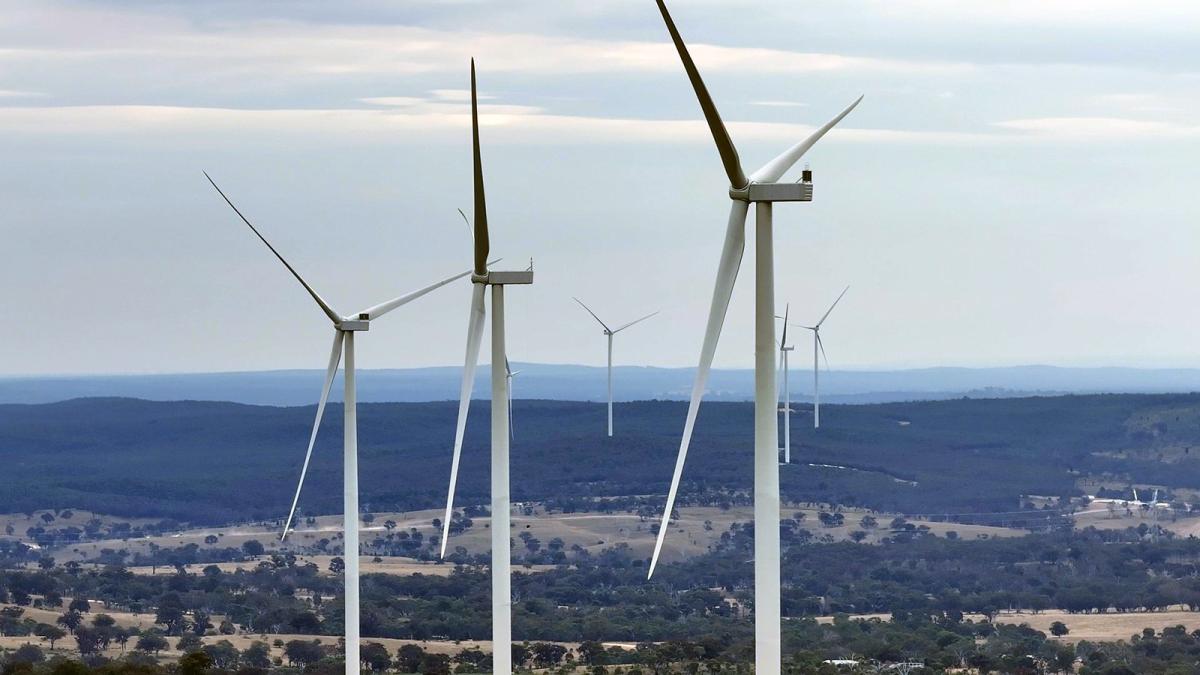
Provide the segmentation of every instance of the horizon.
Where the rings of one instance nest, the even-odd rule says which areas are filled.
[[[822,376],[834,373],[902,373],[912,371],[957,370],[984,371],[991,370],[1044,369],[1065,370],[1125,370],[1143,372],[1172,371],[1200,371],[1200,365],[1138,365],[1116,364],[1106,365],[1028,363],[982,365],[870,365],[821,368]],[[323,373],[319,367],[284,367],[267,369],[190,371],[129,371],[25,373],[0,373],[0,380],[23,379],[153,377],[223,375],[245,375],[283,373]],[[463,365],[450,363],[403,367],[357,367],[358,372],[396,372],[453,369],[461,371]],[[604,369],[604,363],[529,361],[513,359],[509,362],[514,366]],[[613,363],[613,369],[694,370],[695,365],[668,365]],[[713,372],[753,372],[753,366],[713,366]],[[811,367],[802,362],[791,367],[794,377],[798,374],[811,373]],[[477,365],[480,371],[490,368],[490,361],[481,358]]]

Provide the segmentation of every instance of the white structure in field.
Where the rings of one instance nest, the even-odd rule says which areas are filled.
[[[238,216],[271,251],[305,289],[333,324],[335,332],[331,354],[297,488],[281,538],[286,538],[295,514],[330,390],[344,353],[344,434],[343,461],[344,473],[343,490],[344,512],[343,522],[345,567],[344,574],[345,671],[347,675],[359,675],[361,666],[359,622],[360,618],[359,585],[359,528],[355,362],[355,333],[368,331],[371,321],[438,288],[470,274],[468,270],[411,293],[347,316],[337,314],[298,273],[220,189],[206,172],[206,178]]]
[[[774,202],[812,201],[811,172],[805,170],[801,182],[785,183],[779,180],[808,150],[861,101],[861,97],[824,126],[747,177],[744,172],[735,147],[663,1],[657,0],[660,12],[696,94],[730,181],[731,208],[701,353],[674,472],[649,571],[652,576],[667,532],[696,418],[744,250],[746,221],[751,203],[756,207],[755,357],[754,511],[755,533],[755,672],[759,675],[778,675],[781,670],[781,647],[778,422],[776,410],[777,392],[775,384],[774,275],[772,214]]]

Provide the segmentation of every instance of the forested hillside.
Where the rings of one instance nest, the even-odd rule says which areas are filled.
[[[794,464],[780,470],[785,499],[852,504],[905,513],[963,513],[1014,510],[1022,494],[1075,495],[1077,478],[1106,471],[1117,480],[1150,482],[1170,486],[1200,486],[1200,459],[1190,456],[1191,443],[1200,443],[1200,395],[1111,395],[928,402],[826,407],[819,433],[809,428],[809,410],[800,406],[793,422]],[[208,402],[151,402],[129,399],[83,399],[54,404],[0,406],[0,513],[49,508],[79,508],[126,516],[168,517],[194,523],[278,517],[291,501],[315,407],[279,408]],[[686,404],[675,402],[641,402],[617,405],[617,437],[604,437],[602,404],[517,400],[512,455],[513,499],[552,501],[569,508],[592,496],[663,495],[674,463]],[[455,403],[363,404],[359,406],[363,507],[374,510],[428,508],[443,504],[456,407]],[[747,403],[707,403],[702,409],[681,495],[683,503],[743,502],[751,484],[752,406]],[[310,514],[340,510],[341,409],[329,408],[301,505]],[[472,407],[459,492],[461,504],[486,501],[488,406],[481,403]]]

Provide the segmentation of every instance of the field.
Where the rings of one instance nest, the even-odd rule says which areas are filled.
[[[1141,633],[1144,628],[1152,628],[1160,632],[1163,628],[1181,625],[1190,632],[1200,628],[1200,613],[1184,610],[1173,610],[1158,612],[1139,612],[1092,614],[1073,614],[1056,610],[1048,610],[1037,614],[1020,612],[1002,612],[995,619],[996,623],[1017,624],[1026,624],[1049,635],[1049,626],[1056,621],[1062,621],[1071,632],[1060,639],[1074,644],[1083,640],[1094,641],[1128,641],[1131,636]]]
[[[105,549],[147,554],[154,548],[172,548],[193,544],[201,548],[238,548],[251,539],[262,543],[269,552],[294,552],[326,571],[331,555],[309,555],[323,538],[340,551],[341,516],[319,516],[296,527],[285,543],[279,543],[280,524],[273,523],[187,529],[159,536],[80,542],[45,550],[60,564],[70,561],[82,562],[96,558]],[[593,553],[618,544],[627,544],[635,557],[649,557],[654,545],[657,518],[645,518],[633,513],[547,513],[539,507],[532,507],[532,515],[513,515],[512,522],[514,545],[520,546],[519,533],[528,532],[544,545],[554,539],[561,539],[568,550],[577,545]],[[753,510],[749,507],[687,507],[678,509],[679,518],[672,522],[664,543],[663,560],[674,561],[704,553],[735,523],[752,522]],[[377,564],[369,553],[370,542],[389,533],[383,522],[395,522],[397,532],[415,529],[427,537],[441,534],[432,521],[444,514],[440,509],[396,513],[377,513],[371,523],[360,523],[361,540],[367,553],[362,559],[363,573],[422,574],[448,575],[452,567],[405,558],[382,558]],[[863,530],[866,543],[874,543],[891,534],[889,525],[895,516],[851,508],[838,508],[844,523],[827,528],[819,522],[820,507],[784,505],[781,517],[796,519],[816,537],[837,541],[850,540],[852,532]],[[1023,530],[977,525],[909,520],[916,527],[927,527],[931,533],[943,537],[950,531],[965,539],[1021,535]],[[490,517],[478,517],[470,529],[451,538],[450,548],[462,546],[472,553],[485,553],[490,547]],[[133,566],[130,570],[138,574],[171,573],[173,568]],[[238,563],[223,563],[223,569],[252,568],[257,562],[247,561]],[[870,514],[879,524],[874,527],[864,527],[859,522]],[[192,565],[189,571],[198,572],[204,565]]]

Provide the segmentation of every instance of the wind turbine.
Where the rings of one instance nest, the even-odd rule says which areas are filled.
[[[813,372],[814,400],[814,429],[819,429],[820,423],[819,367],[818,354],[826,359],[826,365],[828,369],[828,362],[820,335],[820,328],[848,290],[848,285],[818,322],[812,326],[799,326],[813,332],[814,339],[813,348],[814,368]]]
[[[614,329],[610,329],[589,307],[577,298],[572,298],[582,307],[602,326],[603,332],[607,339],[607,391],[608,395],[607,408],[608,425],[607,429],[609,438],[613,436],[613,402],[612,369],[613,337],[618,333],[659,313],[657,311]]]
[[[784,183],[779,180],[808,150],[861,101],[861,97],[826,124],[749,176],[744,173],[735,146],[663,1],[657,0],[658,7],[703,111],[731,184],[728,193],[732,203],[703,343],[674,473],[648,574],[653,574],[668,527],[694,426],[745,246],[745,223],[751,202],[756,205],[755,409],[755,570],[756,674],[775,675],[781,670],[780,631],[780,575],[778,435],[776,411],[774,309],[773,202],[812,201],[811,171],[805,170],[799,183]]]
[[[512,404],[513,400],[512,382],[516,375],[523,371],[512,371],[508,358],[506,356],[505,361],[506,384],[508,407],[510,439],[515,439],[515,427],[513,423],[513,408]]]
[[[527,285],[533,283],[533,269],[518,271],[493,271],[488,269],[489,237],[480,145],[475,65],[471,60],[471,99],[474,193],[474,269],[471,278],[474,287],[469,317],[466,350],[447,504],[441,542],[441,557],[445,557],[463,440],[483,330],[485,289],[492,288],[491,382],[491,522],[493,649],[493,673],[511,673],[511,598],[510,535],[509,427],[508,370],[506,366],[504,307],[504,289],[506,285]]]
[[[790,305],[785,307],[785,314],[782,318],[783,322],[783,331],[780,343],[780,365],[783,375],[783,404],[780,409],[784,416],[784,464],[790,464],[790,419],[792,412],[790,407],[789,368],[789,354],[795,348],[788,344],[787,337],[788,318],[790,310]]]
[[[358,675],[360,671],[359,590],[359,529],[355,360],[355,333],[369,331],[370,322],[436,289],[471,274],[470,269],[419,290],[346,316],[338,314],[300,275],[221,190],[206,172],[205,177],[237,215],[270,250],[304,288],[333,324],[335,335],[327,369],[297,488],[281,538],[287,538],[310,463],[314,445],[334,378],[344,353],[344,424],[343,459],[344,481],[343,491],[344,509],[343,525],[345,570],[344,570],[345,675]]]

